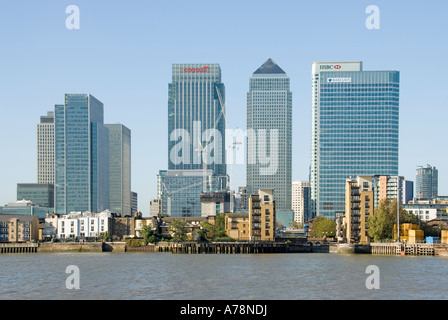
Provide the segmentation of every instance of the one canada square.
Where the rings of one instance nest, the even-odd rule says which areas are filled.
[[[255,71],[250,79],[249,90],[247,97],[247,157],[246,161],[247,187],[248,195],[256,193],[261,189],[274,189],[274,199],[276,203],[276,210],[291,210],[292,146],[292,94],[290,90],[290,79],[287,75],[272,59],[269,59]]]
[[[399,127],[399,71],[363,71],[362,62],[313,62],[312,67],[312,118],[310,183],[311,189],[311,202],[313,216],[323,216],[333,219],[338,212],[344,211],[345,201],[345,183],[347,178],[365,175],[398,175]]]

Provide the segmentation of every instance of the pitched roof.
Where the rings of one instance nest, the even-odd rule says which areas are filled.
[[[255,74],[287,74],[270,58],[253,73]]]

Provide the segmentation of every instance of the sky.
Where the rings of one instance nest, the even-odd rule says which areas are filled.
[[[168,84],[171,80],[172,63],[219,63],[222,70],[222,80],[226,87],[227,129],[246,129],[246,97],[252,73],[270,57],[290,76],[293,99],[293,180],[308,180],[311,148],[311,64],[315,61],[363,61],[364,70],[400,70],[400,125],[399,174],[415,182],[416,166],[429,164],[439,169],[439,195],[448,195],[448,152],[446,138],[448,95],[446,76],[448,72],[448,45],[446,40],[448,3],[442,0],[435,1],[331,0],[309,1],[286,0],[166,1],[139,0],[121,1],[89,0],[70,0],[10,1],[0,0],[0,146],[0,206],[16,200],[16,183],[37,183],[36,126],[40,119],[57,104],[63,103],[65,93],[90,93],[104,104],[105,123],[122,123],[132,131],[132,190],[138,193],[139,209],[146,217],[149,213],[149,201],[157,196],[157,173],[168,166],[167,129]],[[66,7],[76,5],[79,9],[79,29],[68,29]],[[365,8],[374,4],[379,10],[379,29],[368,29],[365,24],[371,15]],[[233,170],[235,185],[245,185],[245,164],[236,164]]]

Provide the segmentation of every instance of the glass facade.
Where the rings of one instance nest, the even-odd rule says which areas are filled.
[[[399,123],[399,71],[362,71],[362,63],[334,63],[314,63],[313,68],[312,157],[312,163],[310,175],[311,183],[311,195],[313,215],[325,216],[334,220],[336,211],[344,211],[345,199],[344,193],[345,179],[368,175],[398,175]]]
[[[132,201],[131,196],[131,130],[121,124],[106,124],[105,126],[109,131],[109,167],[110,201],[109,209],[114,213],[119,213],[123,215],[131,215],[131,205]]]
[[[274,196],[277,210],[291,210],[292,147],[292,94],[290,90],[290,79],[282,69],[273,61],[269,59],[258,69],[254,73],[250,80],[247,98],[247,132],[248,136],[247,145],[246,175],[247,191],[249,195],[256,193],[261,189],[274,189]]]
[[[65,214],[75,211],[89,211],[98,212],[107,209],[109,205],[109,141],[108,130],[103,123],[103,104],[90,94],[65,94],[65,105],[55,105],[55,213]]]
[[[438,196],[438,170],[434,167],[427,165],[416,170],[416,193],[415,195],[417,199],[425,199],[429,200],[433,198]]]
[[[219,64],[172,64],[172,81],[169,85],[168,118],[168,170],[188,170],[203,169],[203,156],[201,156],[201,150],[207,151],[206,168],[212,170],[216,175],[226,176],[225,150],[225,88],[221,80],[221,70]]]
[[[29,183],[31,184],[25,183],[27,184],[17,184],[17,201],[24,200],[29,200],[34,204],[38,206],[45,207],[54,207],[54,184],[34,183]]]
[[[203,190],[204,180],[203,170],[160,170],[157,177],[158,183],[158,197],[162,202],[162,213],[174,217],[201,217],[201,204],[200,197]],[[214,175],[209,169],[206,173],[206,188],[211,192],[220,191],[224,189],[226,182],[225,177]]]

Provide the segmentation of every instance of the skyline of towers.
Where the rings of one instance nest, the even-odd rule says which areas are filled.
[[[363,71],[362,62],[312,62],[312,128],[310,180],[311,186],[311,199],[313,216],[321,215],[333,219],[336,212],[344,210],[344,197],[345,179],[352,177],[368,175],[398,175],[399,119],[399,71]]]
[[[348,172],[349,162],[359,161],[349,176],[366,175],[395,175],[398,171],[398,137],[399,71],[364,71],[360,61],[348,62],[313,62],[312,105],[312,146],[310,174],[312,194],[319,194],[319,200],[314,199],[314,214],[319,210],[323,215],[333,218],[339,204],[331,199],[339,198],[335,181]],[[224,85],[221,81],[221,70],[218,64],[173,64],[173,81],[169,84],[168,115],[168,125],[175,133],[169,137],[169,167],[178,167],[182,170],[197,170],[196,177],[203,171],[202,156],[211,150],[205,172],[211,169],[227,173],[225,153],[225,99]],[[269,59],[250,76],[247,100],[247,187],[250,188],[254,181],[256,169],[265,169],[266,182],[274,179],[283,167],[288,172],[288,165],[282,166],[282,159],[288,159],[288,148],[293,145],[287,134],[282,138],[278,131],[277,162],[268,162],[274,159],[270,139],[275,129],[288,124],[288,117],[282,118],[279,107],[275,103],[282,100],[279,88],[287,83],[286,98],[289,93],[289,76],[271,59]],[[39,151],[42,145],[39,141],[51,140],[51,126],[54,132],[55,112],[49,111],[38,125],[38,156],[45,151]],[[274,188],[275,196],[291,194],[265,184],[247,191],[249,195],[262,188]],[[316,185],[326,185],[321,191],[313,187],[313,180]],[[210,189],[210,175],[205,185]],[[261,137],[265,138],[265,144],[260,145]],[[175,158],[183,160],[175,164]],[[48,136],[39,135],[40,130]],[[287,152],[282,155],[280,148]],[[215,152],[221,157],[213,157]],[[276,199],[277,206],[282,201]],[[254,140],[257,147],[254,151]],[[55,109],[63,105],[55,105]]]
[[[290,80],[287,74],[271,59],[269,59],[253,73],[249,81],[249,90],[247,94],[247,134],[246,183],[248,196],[256,193],[261,189],[273,189],[277,211],[286,210],[291,210],[292,153],[292,94],[290,90]]]

